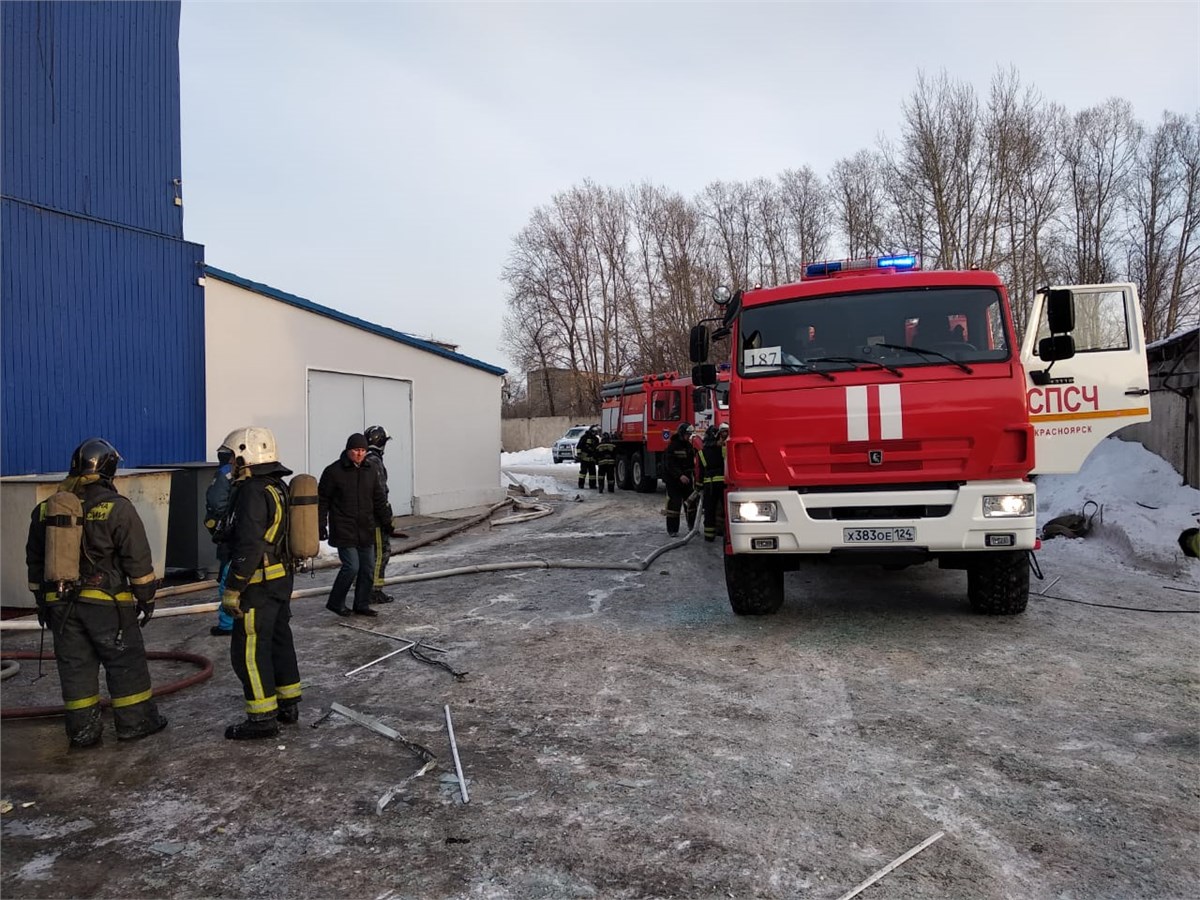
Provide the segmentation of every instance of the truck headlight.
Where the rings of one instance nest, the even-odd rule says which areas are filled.
[[[1005,495],[986,495],[982,497],[984,517],[992,518],[1029,516],[1034,514],[1033,503],[1033,494],[1007,494]]]
[[[777,518],[777,503],[773,501],[742,501],[735,505],[733,512],[732,521],[737,522],[775,522]]]

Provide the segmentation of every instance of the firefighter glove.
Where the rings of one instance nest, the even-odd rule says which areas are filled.
[[[45,628],[49,625],[48,604],[42,591],[38,590],[33,592],[35,600],[37,613],[37,619],[40,627]]]
[[[240,607],[240,592],[236,590],[226,589],[222,598],[221,605],[224,612],[234,618],[243,618],[243,613]]]
[[[153,599],[148,600],[136,599],[136,607],[139,618],[139,625],[144,628],[148,621],[152,618],[155,608],[155,603]]]
[[[319,529],[319,539],[323,541],[327,541],[329,536],[327,526],[324,524],[322,524]]]

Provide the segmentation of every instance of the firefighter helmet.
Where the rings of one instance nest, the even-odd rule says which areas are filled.
[[[80,444],[73,452],[69,472],[70,476],[100,475],[107,478],[113,477],[122,458],[114,446],[103,438],[89,438]]]
[[[223,440],[223,445],[233,451],[233,458],[236,465],[249,466],[278,461],[275,438],[270,429],[258,426],[249,426],[234,430]]]
[[[723,432],[727,434],[729,433],[730,429],[728,422],[723,422],[717,428],[718,432]]]
[[[368,443],[369,447],[382,450],[387,442],[391,439],[382,425],[372,425],[365,430],[364,434]]]

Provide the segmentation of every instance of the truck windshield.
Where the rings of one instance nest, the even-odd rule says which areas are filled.
[[[742,309],[739,322],[738,373],[745,377],[767,377],[807,372],[824,373],[867,368],[864,363],[880,364],[893,369],[932,366],[955,366],[969,373],[969,364],[1009,359],[1011,343],[998,290],[984,287],[966,287],[884,291],[789,300]]]

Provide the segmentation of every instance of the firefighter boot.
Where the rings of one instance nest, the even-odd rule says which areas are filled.
[[[143,722],[132,728],[124,731],[118,730],[117,737],[121,741],[137,740],[162,731],[168,725],[168,720],[155,710],[153,715],[145,718]]]
[[[69,745],[70,749],[81,749],[96,746],[101,743],[103,727],[99,706],[95,705],[80,711],[68,711],[67,718]]]
[[[299,700],[293,701],[280,701],[276,716],[277,721],[286,725],[297,724],[299,720]]]
[[[278,735],[279,727],[275,711],[265,713],[249,713],[245,721],[228,727],[225,733],[225,738],[233,740],[247,740],[273,738]]]
[[[585,479],[581,477],[581,478],[578,479],[578,489],[583,489],[585,485]]]

